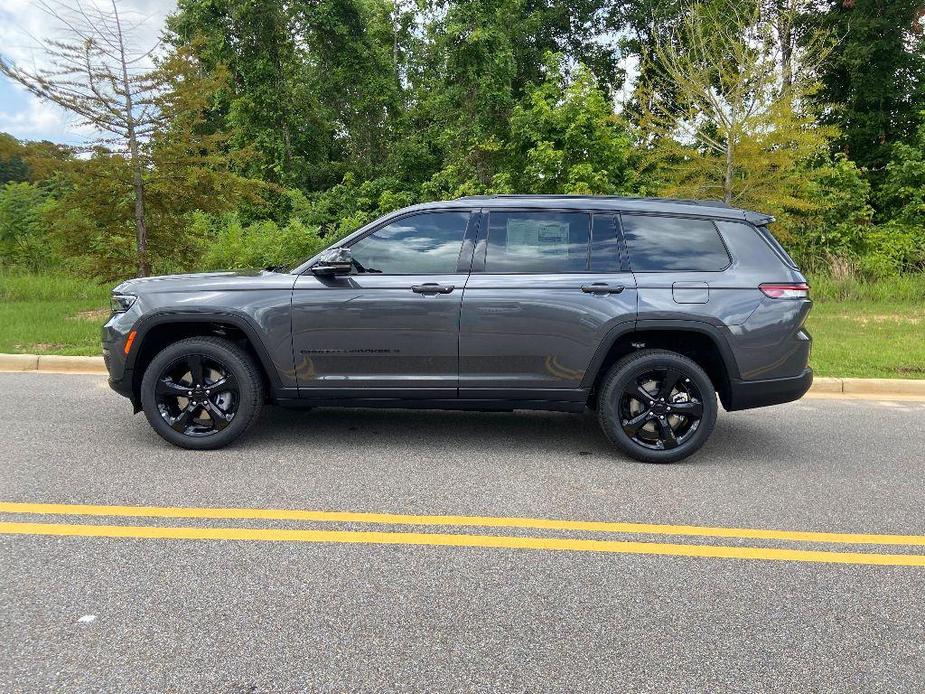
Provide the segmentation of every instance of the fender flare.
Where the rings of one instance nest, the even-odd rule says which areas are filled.
[[[140,318],[133,328],[137,331],[138,348],[132,350],[126,361],[125,370],[134,372],[134,366],[144,344],[145,339],[152,329],[160,325],[182,323],[221,323],[240,329],[253,347],[273,389],[278,390],[283,389],[277,366],[273,361],[259,333],[247,315],[242,312],[224,311],[201,311],[193,309],[179,311],[170,309],[153,312]]]
[[[628,323],[621,323],[611,328],[600,343],[586,371],[581,387],[591,389],[598,378],[600,369],[612,347],[620,338],[633,333],[655,331],[693,332],[705,335],[716,345],[722,359],[729,381],[740,378],[739,369],[727,337],[719,327],[705,321],[676,319],[665,320],[657,319],[646,319]]]

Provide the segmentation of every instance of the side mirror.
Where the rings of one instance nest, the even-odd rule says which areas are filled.
[[[351,252],[349,248],[343,247],[336,247],[328,249],[321,254],[316,262],[311,269],[314,274],[320,276],[331,276],[348,274],[352,271],[354,266]]]

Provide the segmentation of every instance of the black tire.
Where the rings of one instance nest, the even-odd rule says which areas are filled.
[[[229,444],[243,434],[257,418],[264,400],[263,383],[258,367],[247,352],[232,342],[221,338],[204,336],[183,339],[168,346],[155,356],[145,371],[141,386],[141,403],[149,423],[162,438],[179,447],[196,450],[216,449]],[[193,383],[193,368],[198,369],[201,383]],[[183,388],[192,388],[198,385],[198,389],[182,392]],[[225,383],[228,390],[222,390]]]
[[[689,457],[701,448],[712,433],[718,410],[714,386],[702,368],[692,360],[680,354],[666,350],[650,349],[636,352],[625,357],[615,364],[606,375],[598,396],[598,418],[604,433],[615,446],[630,457],[646,463],[673,463]]]

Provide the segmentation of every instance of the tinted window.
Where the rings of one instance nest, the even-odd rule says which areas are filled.
[[[670,271],[716,271],[724,269],[730,262],[725,248],[713,223],[705,220],[634,215],[623,215],[622,219],[624,235],[633,271],[639,272]]]
[[[757,227],[762,236],[777,254],[793,269],[797,269],[797,265],[791,257],[771,232],[767,226]]]
[[[358,273],[409,274],[447,274],[456,273],[458,258],[469,217],[469,212],[435,212],[414,215],[389,224],[356,242],[350,247]]]
[[[622,268],[621,248],[617,231],[616,216],[612,214],[604,214],[596,213],[593,218],[592,239],[591,270],[595,272],[610,273],[620,272]]]
[[[532,273],[583,272],[588,269],[588,252],[590,233],[589,215],[581,213],[566,213],[492,212],[489,217],[488,242],[485,271],[497,273]]]

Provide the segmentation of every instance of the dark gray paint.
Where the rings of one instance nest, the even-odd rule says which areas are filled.
[[[165,321],[198,320],[237,325],[255,343],[276,399],[334,400],[431,399],[445,403],[467,399],[541,403],[584,402],[608,347],[619,336],[637,329],[683,329],[707,333],[720,347],[733,388],[740,380],[757,382],[805,377],[810,337],[801,329],[812,302],[770,300],[757,289],[760,283],[803,281],[802,274],[786,265],[752,226],[770,218],[742,210],[674,202],[608,198],[479,197],[419,205],[387,215],[334,245],[345,246],[399,217],[422,210],[470,210],[474,214],[456,273],[444,275],[360,275],[319,279],[310,272],[311,259],[291,272],[215,273],[129,280],[114,290],[139,296],[131,311],[114,316],[102,330],[114,388],[131,395],[134,349],[125,364],[120,349],[129,330],[137,328],[139,344],[151,326]],[[485,234],[478,235],[478,218],[493,209],[562,210],[634,214],[647,213],[714,220],[731,257],[729,268],[716,272],[525,274],[481,273]],[[411,286],[431,282],[454,287],[449,294],[424,295],[413,292]],[[596,284],[624,287],[620,293],[591,294],[581,287]]]

